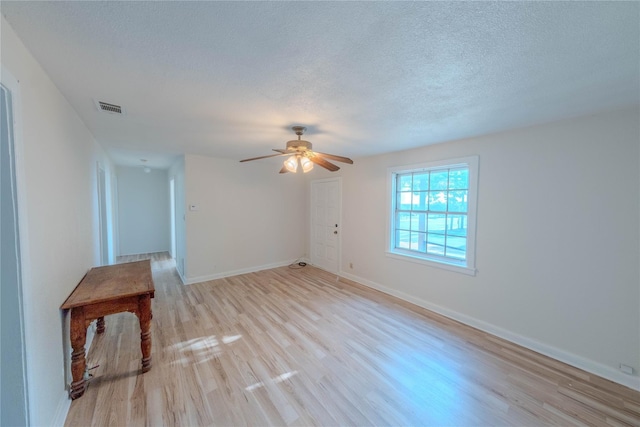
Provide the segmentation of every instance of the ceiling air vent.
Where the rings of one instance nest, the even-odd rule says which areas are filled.
[[[124,110],[121,106],[101,101],[95,101],[97,108],[101,111],[114,114],[124,114]]]

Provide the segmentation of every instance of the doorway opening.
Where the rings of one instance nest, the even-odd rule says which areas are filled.
[[[170,233],[171,237],[171,251],[170,256],[175,260],[177,256],[176,245],[176,215],[175,192],[175,177],[171,177],[170,182],[170,224],[171,229]]]
[[[99,215],[99,228],[100,250],[100,257],[101,265],[109,265],[109,251],[107,217],[107,207],[106,184],[106,172],[98,162],[97,171]]]

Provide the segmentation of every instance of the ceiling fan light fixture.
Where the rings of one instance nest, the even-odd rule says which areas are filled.
[[[287,170],[292,173],[296,173],[298,165],[297,158],[296,156],[290,156],[289,158],[284,161],[284,165]]]
[[[288,158],[284,161],[284,165],[281,169],[279,173],[283,174],[289,172],[296,173],[299,167],[305,173],[310,171],[317,165],[332,172],[341,169],[330,161],[336,161],[350,164],[354,164],[352,160],[346,157],[313,151],[311,142],[300,139],[306,129],[304,126],[293,126],[292,129],[299,139],[287,141],[285,149],[273,149],[277,154],[267,155],[240,160],[240,162],[245,162],[280,156],[287,156]]]
[[[306,173],[312,170],[314,165],[313,164],[307,157],[302,157],[300,160],[301,167],[303,171],[303,173]]]

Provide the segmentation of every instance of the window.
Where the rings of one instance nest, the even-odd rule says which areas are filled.
[[[478,157],[470,157],[439,162],[393,168],[389,172],[391,214],[389,219],[388,252],[390,256],[437,266],[473,275],[475,271],[475,212],[476,202]]]

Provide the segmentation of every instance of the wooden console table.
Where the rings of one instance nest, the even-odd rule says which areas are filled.
[[[154,287],[149,259],[142,261],[92,268],[82,280],[63,304],[60,309],[71,309],[71,319],[70,334],[72,349],[72,362],[71,366],[72,378],[70,393],[71,398],[75,399],[82,396],[86,387],[84,375],[86,367],[85,348],[87,328],[92,321],[97,319],[97,334],[105,332],[104,316],[122,312],[130,312],[135,314],[139,320],[141,331],[142,373],[151,370],[151,333],[150,328],[152,315],[151,300],[154,296]]]

